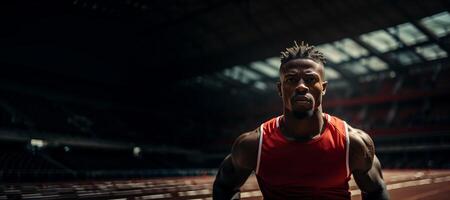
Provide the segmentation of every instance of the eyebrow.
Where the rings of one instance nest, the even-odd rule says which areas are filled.
[[[305,75],[309,75],[320,76],[318,73],[314,72],[306,72]]]
[[[287,72],[283,75],[288,76],[294,76],[300,73],[296,72]]]
[[[285,72],[285,76],[292,75],[296,75],[302,73],[301,71],[293,71],[289,70]],[[303,72],[303,74],[308,75],[315,75],[320,76],[319,73],[311,70],[307,70]]]

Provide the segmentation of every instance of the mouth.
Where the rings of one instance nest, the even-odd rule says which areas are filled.
[[[312,100],[306,96],[300,95],[296,95],[298,96],[294,96],[293,100],[296,102],[311,103],[312,103]]]
[[[296,95],[292,98],[292,102],[295,107],[298,107],[295,109],[299,109],[303,110],[307,109],[307,110],[311,109],[314,105],[314,103],[313,98],[307,94],[305,95]]]

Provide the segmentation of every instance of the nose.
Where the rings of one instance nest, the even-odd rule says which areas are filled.
[[[309,90],[309,89],[305,84],[304,80],[302,79],[301,79],[295,89],[296,91],[297,92],[301,94],[304,94],[308,92]]]

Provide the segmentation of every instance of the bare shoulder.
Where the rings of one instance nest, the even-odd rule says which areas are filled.
[[[255,170],[256,166],[257,156],[258,152],[259,138],[259,133],[258,129],[255,129],[255,130],[241,134],[234,142],[231,153],[233,164],[242,168]]]
[[[362,130],[348,126],[348,131],[350,143],[349,150],[349,155],[350,160],[349,161],[352,172],[364,172],[370,170],[374,159],[375,149],[373,141],[367,133]]]

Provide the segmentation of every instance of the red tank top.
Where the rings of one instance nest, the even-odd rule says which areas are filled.
[[[274,118],[262,124],[260,128],[260,134],[257,166],[255,172],[262,193],[265,199],[316,199],[339,200],[351,200],[348,182],[350,179],[350,174],[348,162],[348,151],[349,141],[347,131],[347,125],[344,121],[324,113],[326,125],[325,129],[320,136],[310,141],[306,142],[291,141],[286,139],[282,134],[279,127],[279,121],[281,117]]]

